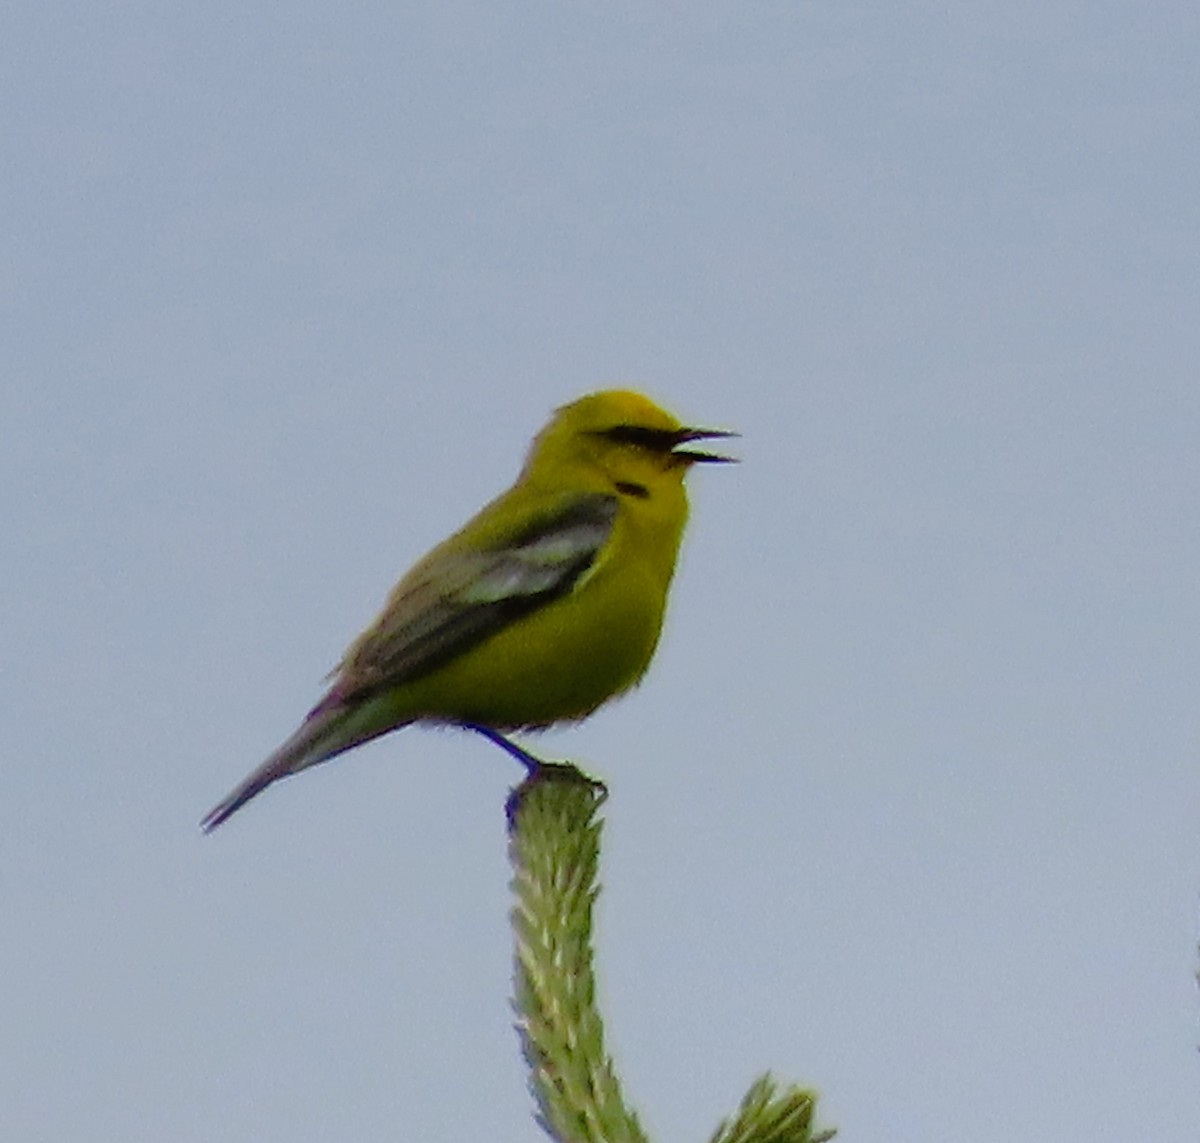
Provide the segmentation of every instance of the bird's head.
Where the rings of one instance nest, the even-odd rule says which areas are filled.
[[[615,482],[641,488],[644,478],[680,484],[686,471],[695,463],[732,463],[734,458],[687,447],[697,441],[734,437],[736,433],[685,426],[643,394],[628,390],[606,390],[585,396],[558,409],[548,425],[536,436],[526,462],[526,472],[548,471],[560,464],[597,468],[609,474]]]

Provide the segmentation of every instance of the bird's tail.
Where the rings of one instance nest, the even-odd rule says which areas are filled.
[[[204,817],[200,826],[205,833],[211,833],[240,808],[275,781],[332,758],[397,726],[394,721],[383,726],[363,716],[366,712],[362,706],[348,706],[328,699],[316,707],[291,737]]]

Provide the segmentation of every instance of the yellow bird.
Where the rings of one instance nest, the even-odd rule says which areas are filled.
[[[655,651],[688,511],[683,478],[692,464],[733,459],[683,447],[695,441],[737,435],[729,432],[688,428],[640,393],[616,390],[589,394],[559,409],[534,440],[515,484],[416,564],[393,590],[378,618],[350,647],[331,677],[331,687],[292,736],[203,820],[202,829],[210,832],[269,784],[410,723],[451,724],[478,731],[536,770],[540,763],[501,733],[581,719],[640,681]]]

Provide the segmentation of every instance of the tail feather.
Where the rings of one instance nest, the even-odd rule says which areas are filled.
[[[394,728],[397,724],[364,726],[363,707],[350,707],[331,704],[327,700],[316,707],[294,734],[202,819],[200,828],[207,834],[213,831],[249,801],[277,780],[323,762],[351,748]]]
[[[208,835],[245,804],[277,779],[293,772],[285,763],[281,766],[274,757],[252,774],[204,817],[200,823],[202,831]]]

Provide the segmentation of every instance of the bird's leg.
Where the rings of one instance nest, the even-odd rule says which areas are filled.
[[[500,747],[525,766],[531,775],[535,774],[550,765],[530,753],[498,731],[490,727],[474,723],[461,723],[464,728],[477,732]]]

